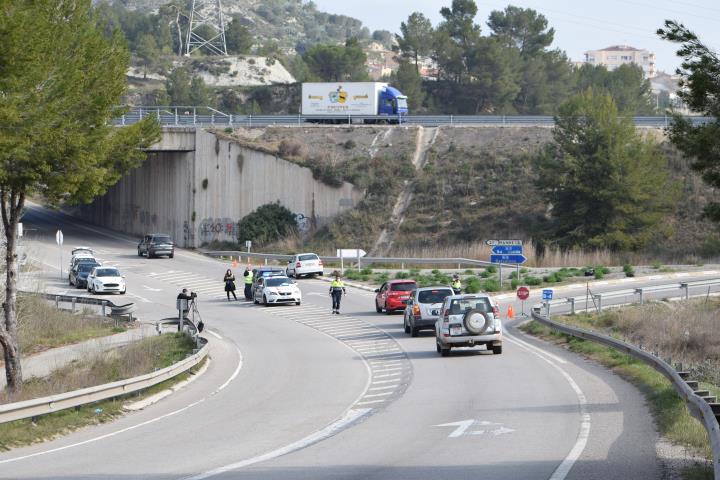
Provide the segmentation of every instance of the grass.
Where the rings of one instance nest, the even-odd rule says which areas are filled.
[[[204,366],[206,359],[186,372],[175,377],[143,390],[129,394],[41,416],[36,419],[26,419],[0,424],[0,451],[6,451],[11,449],[29,445],[61,436],[84,427],[109,422],[124,414],[123,406],[129,401],[137,401],[155,394],[188,379]]]
[[[89,309],[82,310],[78,313],[74,313],[57,309],[42,298],[32,295],[23,295],[18,297],[18,338],[20,349],[22,355],[29,355],[52,348],[81,342],[89,339],[106,336],[124,331],[123,327],[116,327],[113,320],[98,315]]]
[[[174,333],[165,335],[149,337],[116,349],[90,354],[84,359],[72,362],[51,372],[47,377],[32,377],[24,380],[21,390],[11,395],[7,390],[0,391],[0,403],[14,402],[53,395],[130,378],[164,368],[186,357],[195,347],[194,341],[185,334]]]

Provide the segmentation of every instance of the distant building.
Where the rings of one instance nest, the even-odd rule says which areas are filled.
[[[367,61],[366,65],[370,78],[374,80],[379,80],[390,75],[398,69],[399,65],[396,58],[397,53],[386,49],[379,43],[373,42],[364,50],[367,56]]]
[[[641,67],[647,78],[653,78],[657,74],[655,54],[647,50],[642,50],[626,45],[615,45],[599,50],[593,50],[585,52],[585,62],[592,65],[603,65],[609,70],[613,70],[624,64],[633,63]]]

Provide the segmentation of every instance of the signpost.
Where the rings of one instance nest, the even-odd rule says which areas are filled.
[[[56,242],[59,247],[60,259],[60,275],[61,281],[63,278],[62,257],[62,256],[63,234],[61,230],[56,231]]]
[[[520,298],[521,302],[521,313],[524,317],[524,305],[525,301],[529,298],[530,292],[530,291],[526,286],[522,286],[518,288],[516,293],[519,300]]]
[[[542,299],[545,300],[552,300],[553,298],[553,290],[551,289],[543,289],[542,294]]]
[[[491,246],[490,263],[499,263],[499,273],[500,287],[502,288],[503,277],[502,274],[502,264],[516,264],[517,280],[520,281],[520,264],[524,263],[527,259],[523,254],[523,241],[519,239],[508,239],[502,240],[494,239],[485,241],[486,245]]]
[[[344,258],[356,258],[358,271],[361,269],[360,261],[361,257],[363,257],[367,254],[364,250],[360,249],[336,249],[336,256],[340,258],[341,264],[341,275],[344,271]]]

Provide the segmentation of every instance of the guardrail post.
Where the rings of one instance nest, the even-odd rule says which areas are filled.
[[[215,116],[213,112],[211,115],[211,125],[214,125],[215,123]]]
[[[103,301],[102,304],[102,315],[103,317],[106,316],[106,311],[107,301]]]
[[[637,288],[639,289],[635,289],[635,293],[638,294],[639,294],[639,301],[640,305],[642,305],[644,304],[644,300],[643,289],[641,288]]]
[[[76,297],[73,297],[72,300],[71,305],[72,303],[72,312],[75,313],[76,309]]]
[[[55,305],[56,309],[59,309],[59,304],[60,298],[61,297],[57,296],[55,298]]]
[[[450,125],[453,125],[453,115],[450,115]]]
[[[502,117],[502,124],[505,125],[506,123],[506,117],[504,114]]]
[[[248,115],[248,126],[249,128],[252,127],[252,114]]]
[[[682,289],[683,287],[685,290],[685,300],[689,300],[689,284],[686,282],[684,282],[680,284]]]
[[[197,125],[197,112],[196,108],[193,108],[193,125]]]
[[[544,301],[543,304],[545,308],[546,314],[545,316],[548,318],[550,317],[550,305],[549,301]]]
[[[266,257],[264,260],[264,264],[267,265],[268,261],[268,260]]]
[[[597,308],[598,312],[602,312],[602,295],[600,294],[596,294],[592,297],[596,300],[597,304]]]
[[[178,113],[178,109],[176,107],[174,111],[175,126],[177,126],[179,123]]]
[[[297,117],[297,124],[301,124],[302,122],[302,118],[300,114],[298,114]]]
[[[575,310],[575,298],[573,297],[569,298],[567,300],[570,304],[570,313],[571,315],[575,315],[576,311]]]
[[[126,125],[126,118],[124,114],[121,117],[121,125]]]

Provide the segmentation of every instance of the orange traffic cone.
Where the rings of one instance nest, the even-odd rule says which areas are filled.
[[[507,313],[507,318],[509,319],[513,319],[514,317],[514,311],[512,306],[511,304],[508,308]]]
[[[238,261],[235,259],[233,259],[232,262],[232,266],[233,268],[237,268],[238,264]]]

